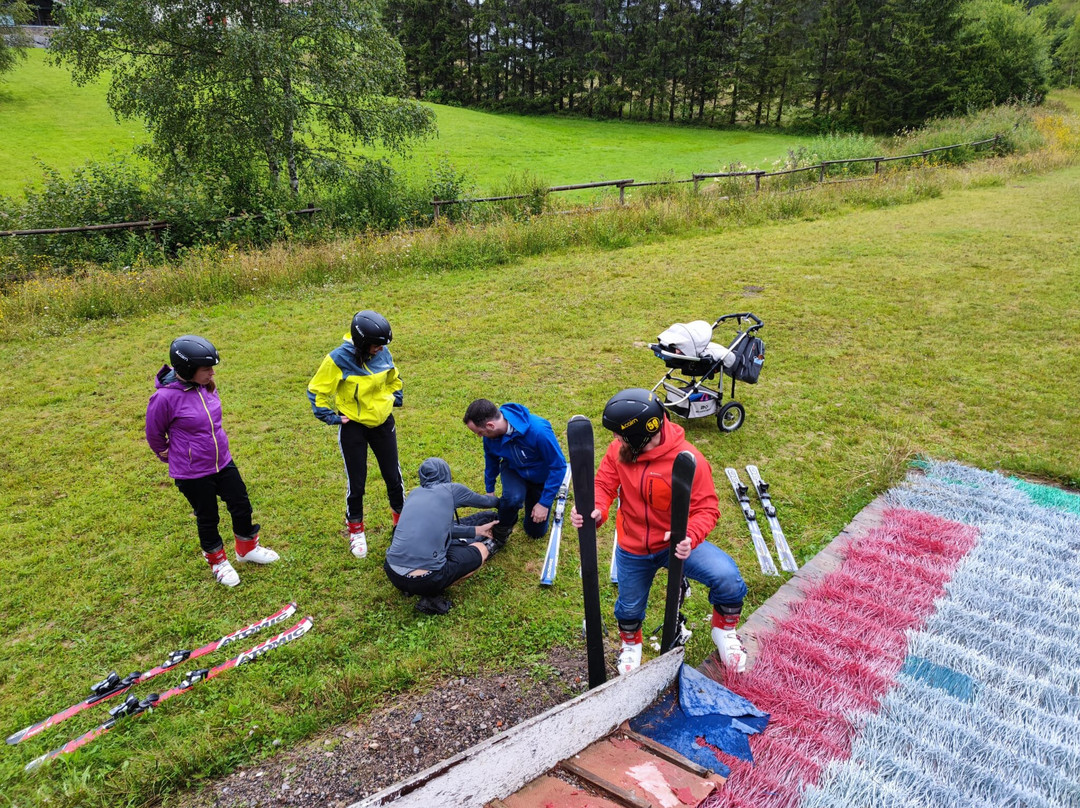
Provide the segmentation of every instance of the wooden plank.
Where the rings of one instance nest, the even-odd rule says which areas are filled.
[[[624,721],[638,714],[651,704],[674,680],[683,661],[683,649],[678,648],[644,664],[629,674],[615,678],[567,702],[522,723],[403,781],[355,803],[349,808],[371,808],[391,804],[398,808],[433,808],[438,805],[459,808],[480,808],[493,799],[504,799],[522,786],[615,729]]]
[[[643,746],[618,732],[589,746],[569,761],[564,761],[561,767],[566,768],[568,763],[574,765],[576,774],[581,770],[586,771],[619,789],[617,793],[620,797],[626,792],[647,803],[653,808],[668,808],[673,805],[697,805],[707,799],[719,786],[716,781],[692,772],[655,754]]]
[[[640,798],[635,794],[622,788],[597,774],[569,760],[565,760],[559,765],[565,770],[597,789],[612,797],[629,808],[655,808],[650,801]]]
[[[620,732],[654,754],[703,778],[711,780],[719,784],[724,782],[725,778],[687,758],[678,752],[630,729],[626,722],[620,728]]]
[[[581,808],[626,808],[626,807],[594,792],[572,784],[553,776],[545,775],[533,781],[514,794],[507,797],[501,804],[507,808]],[[432,806],[432,808],[443,808],[443,806]],[[495,808],[494,801],[491,808]]]

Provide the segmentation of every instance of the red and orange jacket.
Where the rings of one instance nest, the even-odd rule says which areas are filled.
[[[718,499],[714,486],[711,467],[700,451],[686,440],[684,430],[679,426],[665,419],[662,442],[652,450],[642,453],[633,464],[619,461],[620,440],[616,439],[609,445],[595,477],[595,505],[602,513],[601,523],[607,520],[610,507],[616,496],[621,497],[616,524],[619,545],[626,551],[638,555],[652,554],[668,548],[664,538],[671,525],[671,478],[674,459],[682,451],[692,451],[698,464],[692,487],[687,533],[693,548],[702,543],[715,526],[719,518]]]

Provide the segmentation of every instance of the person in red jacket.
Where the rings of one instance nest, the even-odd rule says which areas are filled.
[[[668,565],[671,518],[671,479],[673,461],[681,451],[691,451],[698,463],[691,494],[686,538],[675,547],[676,556],[684,561],[684,575],[708,587],[710,602],[713,606],[712,637],[723,661],[740,672],[745,669],[746,653],[736,632],[747,588],[733,559],[706,539],[720,518],[711,467],[700,451],[686,440],[683,428],[667,420],[665,409],[653,392],[633,387],[611,397],[603,412],[603,425],[617,436],[605,451],[595,478],[595,508],[592,515],[598,526],[606,521],[612,501],[620,497],[616,523],[618,542],[615,550],[620,589],[614,609],[622,643],[617,667],[622,675],[640,666],[642,653],[642,629],[650,589],[657,569]],[[575,528],[583,525],[583,517],[573,508],[570,519]]]

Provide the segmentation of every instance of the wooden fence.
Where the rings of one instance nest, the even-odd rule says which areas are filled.
[[[762,179],[808,172],[818,172],[817,182],[824,182],[828,168],[832,166],[873,162],[875,175],[879,173],[881,163],[912,159],[926,159],[934,153],[962,147],[976,147],[999,142],[1000,134],[988,139],[939,147],[901,156],[881,156],[824,161],[818,164],[770,172],[762,170],[731,172],[695,173],[688,179],[637,182],[633,179],[628,179],[555,186],[545,189],[545,194],[611,187],[619,189],[619,205],[625,204],[625,192],[627,188],[693,183],[696,192],[701,181],[707,179],[754,177],[755,191],[760,191]],[[147,220],[134,222],[125,222],[69,227],[0,231],[0,237],[36,236],[81,233],[92,233],[115,230],[133,230],[159,232],[170,228],[173,224],[164,220]],[[528,199],[535,194],[517,194],[500,196],[446,200],[432,199],[434,221],[439,220],[443,206]],[[210,221],[205,224],[261,218],[266,214],[243,214]],[[283,215],[312,215],[323,210],[310,203],[305,209],[286,211]]]
[[[174,226],[167,220],[145,220],[141,221],[110,223],[94,225],[64,227],[0,231],[0,237],[34,236],[79,233],[91,233],[115,230],[135,230],[147,232],[159,232]],[[200,224],[213,224],[231,221],[265,218],[266,214],[241,214],[213,220],[209,220]],[[297,210],[287,211],[282,215],[311,215],[323,210],[310,202],[308,207]]]
[[[632,179],[626,179],[570,185],[554,186],[545,190],[544,194],[616,186],[619,190],[619,205],[625,204],[625,192],[627,188],[693,183],[696,192],[702,180],[709,179],[753,177],[756,192],[761,190],[761,179],[803,173],[818,172],[817,182],[824,183],[828,167],[864,163],[874,163],[873,175],[879,174],[881,164],[894,161],[914,159],[926,159],[935,153],[963,147],[977,147],[1000,142],[1000,134],[988,139],[933,148],[910,154],[897,156],[880,156],[831,160],[812,165],[770,172],[762,170],[727,172],[695,173],[687,179],[636,182]],[[444,200],[432,199],[435,222],[439,220],[442,207],[459,204],[484,203],[532,198],[535,194],[519,194],[502,196]]]

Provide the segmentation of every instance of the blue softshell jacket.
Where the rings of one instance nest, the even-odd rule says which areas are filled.
[[[549,421],[533,414],[523,405],[515,403],[506,403],[499,409],[513,429],[500,438],[483,438],[485,457],[485,485],[487,491],[494,491],[495,482],[503,463],[527,481],[544,487],[538,503],[550,509],[565,476],[567,462]]]

